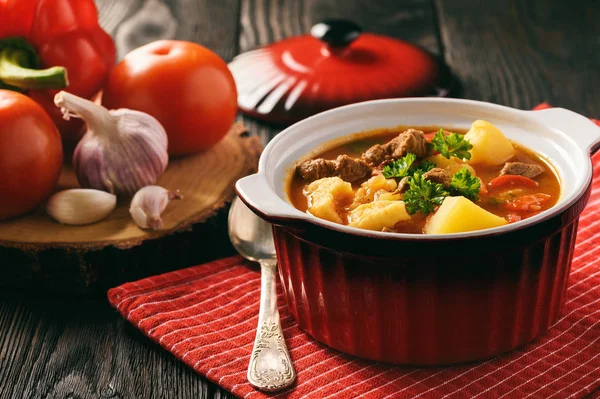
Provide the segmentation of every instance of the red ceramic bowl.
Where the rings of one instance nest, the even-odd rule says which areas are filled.
[[[562,109],[523,111],[497,105],[466,100],[421,98],[372,101],[343,107],[322,113],[291,126],[279,135],[266,148],[259,163],[259,172],[238,181],[236,188],[241,199],[261,217],[272,223],[280,270],[280,276],[288,307],[302,329],[318,340],[340,351],[379,361],[400,364],[437,365],[479,360],[519,347],[547,330],[558,317],[562,309],[575,241],[578,219],[589,198],[592,171],[590,155],[600,144],[600,129],[581,115]],[[286,181],[296,162],[327,142],[358,132],[401,125],[410,126],[436,125],[452,128],[468,128],[475,119],[485,119],[499,127],[509,138],[537,151],[555,166],[561,180],[562,196],[554,207],[529,219],[502,227],[472,232],[442,235],[415,235],[366,231],[332,223],[295,209],[286,196]]]

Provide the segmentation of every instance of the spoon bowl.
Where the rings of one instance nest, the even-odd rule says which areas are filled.
[[[236,197],[231,205],[228,217],[228,227],[229,237],[235,249],[245,258],[254,261],[258,261],[262,259],[276,259],[276,254],[272,234],[272,228],[270,224],[257,216],[240,200]]]

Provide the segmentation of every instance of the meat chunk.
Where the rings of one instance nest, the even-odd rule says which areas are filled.
[[[426,158],[429,154],[429,150],[427,141],[423,132],[419,130],[409,129],[401,134],[392,141],[393,150],[392,155],[393,160],[404,156],[408,153],[414,153],[419,158]]]
[[[343,181],[352,182],[361,179],[371,173],[371,169],[362,159],[355,159],[345,155],[339,155],[336,160],[328,160],[320,158],[305,161],[297,166],[297,173],[305,180],[312,181],[327,177],[340,177]]]
[[[362,154],[361,158],[365,161],[371,166],[375,167],[386,161],[391,159],[390,153],[390,149],[388,143],[383,145],[377,144],[373,146],[368,149]]]
[[[442,184],[444,187],[448,188],[450,185],[452,179],[450,175],[443,169],[439,168],[434,168],[423,174],[423,179],[436,183]]]
[[[371,168],[361,159],[355,159],[350,157],[346,155],[339,155],[336,160],[337,163],[336,172],[339,177],[346,181],[351,182],[361,179],[368,175],[372,172]]]
[[[407,177],[405,177],[401,179],[395,191],[394,190],[394,194],[402,194],[408,190],[410,188],[408,182],[409,178]]]
[[[451,177],[444,169],[438,168],[434,168],[424,174],[423,173],[423,178],[430,181],[444,185],[444,187],[449,188],[451,181]],[[396,189],[392,194],[402,194],[406,192],[410,188],[408,183],[409,177],[405,177],[400,180]]]
[[[372,166],[376,166],[386,161],[403,157],[408,153],[414,153],[417,157],[422,158],[428,156],[429,150],[425,136],[423,132],[415,129],[408,129],[395,138],[391,140],[387,143],[382,145],[378,144],[371,147],[362,154],[362,159]]]
[[[543,173],[545,168],[535,164],[530,164],[519,162],[506,162],[499,175],[518,175],[530,178],[533,178]]]
[[[296,169],[298,174],[305,180],[312,181],[320,179],[326,177],[331,177],[335,176],[335,171],[337,164],[335,161],[327,160],[320,158],[305,161],[298,165]]]

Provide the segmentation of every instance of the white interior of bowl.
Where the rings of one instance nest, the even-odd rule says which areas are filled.
[[[584,192],[591,180],[592,169],[589,153],[600,141],[600,129],[586,118],[573,112],[558,108],[541,111],[523,111],[488,103],[457,99],[415,98],[370,101],[342,107],[316,115],[293,125],[282,132],[266,147],[259,164],[259,174],[248,177],[248,182],[238,184],[238,192],[253,206],[263,214],[283,218],[299,218],[334,229],[356,234],[365,234],[365,231],[329,222],[297,210],[289,201],[286,191],[286,183],[290,170],[296,162],[330,141],[364,131],[381,128],[392,128],[398,126],[440,126],[452,129],[468,129],[474,120],[483,119],[494,124],[510,139],[538,152],[554,165],[560,176],[562,191],[560,201],[552,208],[526,220],[497,228],[471,232],[439,235],[440,238],[481,235],[500,232],[528,225],[565,209],[577,200]],[[407,236],[408,234],[369,232],[369,234],[385,236]],[[253,178],[257,180],[251,183],[256,189],[250,189],[250,182]],[[437,235],[426,235],[429,240]],[[413,238],[421,235],[409,234]]]

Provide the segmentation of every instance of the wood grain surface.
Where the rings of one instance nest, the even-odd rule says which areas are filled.
[[[105,220],[91,225],[79,226],[58,225],[41,209],[27,216],[4,222],[0,226],[0,288],[9,287],[45,291],[50,295],[54,293],[102,293],[117,284],[216,259],[234,253],[228,238],[226,222],[229,203],[235,195],[234,184],[238,179],[255,171],[262,148],[256,135],[251,137],[241,123],[236,123],[231,128],[227,136],[209,151],[190,156],[172,159],[167,170],[158,181],[159,185],[171,190],[179,190],[183,198],[163,212],[164,229],[157,231],[142,230],[133,221],[129,213],[130,198],[119,198],[116,209]],[[65,166],[58,185],[61,190],[79,186],[71,166]]]
[[[508,1],[436,0],[445,60],[462,82],[464,97],[528,109],[543,101],[591,116],[600,114],[600,94],[597,89],[600,77],[600,25],[596,22],[600,14],[600,3],[591,1],[554,1],[540,0],[522,1],[514,0]]]
[[[172,191],[179,190],[182,196],[175,206],[168,207],[161,216],[165,227],[157,231],[142,230],[135,223],[129,213],[130,198],[126,198],[118,201],[116,209],[105,219],[97,223],[80,226],[73,226],[58,224],[47,215],[43,208],[28,216],[9,220],[0,224],[0,244],[4,246],[33,250],[42,250],[48,248],[66,248],[92,250],[104,248],[110,246],[122,249],[128,249],[145,241],[169,235],[187,229],[193,224],[206,221],[236,195],[233,186],[238,179],[254,172],[262,149],[256,137],[249,137],[244,127],[240,124],[234,124],[227,135],[209,151],[185,157],[175,158],[169,161],[169,166],[156,184]],[[59,191],[78,187],[76,175],[71,165],[65,165],[58,186]],[[211,171],[211,173],[198,173],[202,171]]]
[[[594,89],[600,86],[600,3],[591,1],[535,0],[478,1],[474,0],[280,0],[97,0],[102,25],[115,37],[121,56],[131,49],[158,38],[174,38],[197,41],[213,49],[228,61],[237,53],[275,40],[307,31],[313,23],[324,18],[341,17],[355,20],[366,30],[402,38],[419,44],[444,58],[462,82],[464,97],[524,108],[529,108],[543,100],[593,116],[600,116],[600,94]],[[45,299],[13,292],[0,295],[0,398],[229,398],[233,397],[197,375],[165,351],[150,342],[109,307],[105,297],[78,299]],[[282,128],[239,117],[265,142]]]

